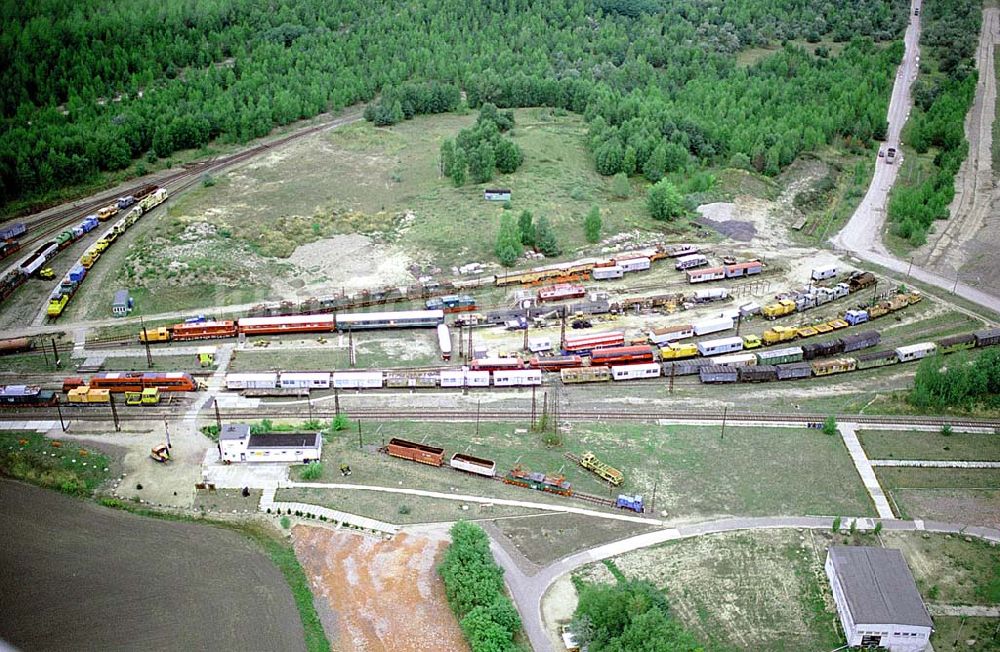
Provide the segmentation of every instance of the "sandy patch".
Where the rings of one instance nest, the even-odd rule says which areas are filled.
[[[431,650],[463,651],[469,649],[445,598],[444,588],[436,572],[436,565],[446,545],[442,539],[403,534],[386,541],[349,533],[299,525],[293,529],[295,551],[304,567],[318,601],[329,607],[320,610],[324,626],[335,647],[342,650],[420,652]]]
[[[362,289],[414,283],[415,279],[408,269],[412,261],[401,249],[391,246],[377,244],[367,237],[356,233],[331,237],[297,247],[289,259],[295,271],[307,284],[297,292],[301,296],[345,290],[349,292]]]
[[[560,630],[561,626],[571,620],[578,603],[578,596],[570,575],[566,574],[562,576],[553,583],[543,597],[541,607],[542,615],[545,628],[557,649],[561,646]]]

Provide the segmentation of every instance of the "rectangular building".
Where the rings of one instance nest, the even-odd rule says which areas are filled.
[[[117,317],[126,316],[132,310],[133,302],[127,290],[122,289],[115,292],[112,307],[112,314]]]
[[[251,434],[249,424],[226,424],[220,433],[219,448],[222,460],[230,462],[281,462],[304,463],[321,459],[322,441],[321,433],[281,433]]]
[[[926,649],[934,626],[900,550],[857,546],[834,546],[829,549],[825,567],[831,586],[838,614],[849,646],[886,648],[891,652],[920,652]]]

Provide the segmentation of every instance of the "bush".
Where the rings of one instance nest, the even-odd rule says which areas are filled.
[[[401,515],[407,515],[411,513],[411,507],[405,504],[403,504],[398,507],[398,513]]]
[[[561,252],[554,233],[546,217],[541,217],[538,221],[535,230],[535,245],[538,250],[548,257],[558,256]]]
[[[349,425],[349,419],[346,413],[339,413],[331,421],[329,429],[331,433],[345,430]]]
[[[950,436],[953,432],[952,426],[949,424],[944,424],[941,428],[940,433],[944,436]]]
[[[588,243],[596,243],[600,241],[602,222],[599,208],[595,204],[591,209],[585,219],[584,224],[585,237]]]
[[[832,532],[837,533],[840,531],[841,527],[842,520],[840,516],[834,518],[832,525]]]
[[[829,415],[824,421],[822,431],[826,434],[831,436],[836,435],[838,431],[836,419],[833,415]]]
[[[282,516],[280,520],[280,524],[282,528],[286,530],[290,528],[291,523],[290,519],[286,516]]]
[[[315,461],[306,465],[301,474],[301,478],[304,480],[316,480],[323,476],[323,462]]]
[[[664,221],[674,219],[682,215],[685,209],[683,196],[671,182],[663,179],[648,189],[647,197],[647,205],[651,215],[654,219]]]
[[[620,172],[615,174],[612,181],[612,194],[619,199],[628,199],[631,195],[631,187],[627,176],[624,172]]]

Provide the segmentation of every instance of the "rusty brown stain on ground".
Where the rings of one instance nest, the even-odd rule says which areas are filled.
[[[446,545],[446,541],[400,533],[387,541],[350,533],[309,526],[296,526],[293,531],[295,551],[306,572],[315,595],[325,600],[330,608],[324,620],[324,626],[336,649],[372,652],[378,651],[419,652],[434,650],[462,652],[469,649],[447,602],[443,585],[435,569]]]

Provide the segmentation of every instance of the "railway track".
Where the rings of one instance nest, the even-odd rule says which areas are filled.
[[[818,413],[785,413],[638,409],[634,410],[559,410],[559,421],[624,422],[684,421],[693,420],[716,423],[738,423],[771,422],[802,424],[822,422],[829,415]],[[532,415],[529,408],[492,409],[477,411],[473,409],[392,409],[356,407],[343,410],[353,420],[369,421],[412,420],[443,422],[484,420],[489,421],[529,421]],[[834,416],[839,420],[871,425],[917,425],[938,427],[945,425],[982,428],[1000,428],[1000,419],[982,419],[957,417],[894,415],[862,415],[842,414]],[[269,407],[265,405],[254,409],[238,408],[219,408],[220,417],[228,421],[290,418],[306,418],[302,409],[290,410],[286,407]],[[110,409],[104,406],[82,407],[63,405],[63,418],[88,421],[111,421]],[[53,408],[0,409],[0,420],[57,419],[59,413]],[[176,409],[158,407],[154,408],[138,408],[119,415],[121,420],[145,420],[178,417]],[[323,410],[312,404],[311,418],[321,420],[333,419],[337,413],[330,409]],[[203,418],[213,418],[214,410],[209,405],[202,413]],[[188,408],[190,403],[186,402],[176,407]]]

